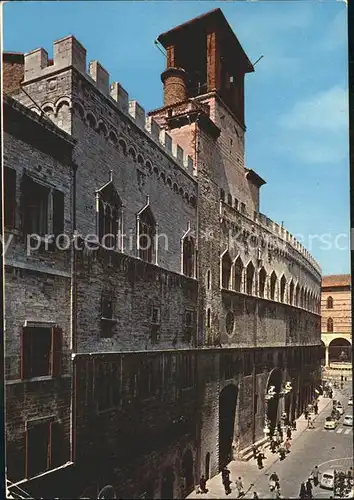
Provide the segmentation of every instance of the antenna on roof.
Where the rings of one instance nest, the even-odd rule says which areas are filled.
[[[257,62],[253,63],[253,67],[254,66],[265,56],[261,55],[256,61]]]

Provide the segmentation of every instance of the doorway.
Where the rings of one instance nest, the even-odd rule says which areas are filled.
[[[232,446],[234,434],[234,430],[236,410],[238,390],[236,386],[232,384],[230,384],[221,391],[219,398],[219,468],[220,470],[228,464],[232,459]]]

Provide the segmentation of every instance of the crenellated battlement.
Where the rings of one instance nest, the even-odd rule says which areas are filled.
[[[102,65],[96,60],[90,62],[87,70],[86,50],[74,36],[70,35],[53,43],[53,60],[49,60],[47,51],[40,47],[24,55],[24,84],[29,83],[34,80],[47,77],[65,69],[74,68],[82,74],[84,78],[92,84],[107,98],[116,105],[118,109],[133,121],[139,129],[146,133],[181,167],[193,176],[193,159],[185,153],[179,144],[175,143],[165,130],[160,127],[153,117],[147,116],[143,107],[135,100],[131,100],[128,93],[119,82],[113,81],[110,85],[110,75]],[[104,122],[104,117],[99,118]]]

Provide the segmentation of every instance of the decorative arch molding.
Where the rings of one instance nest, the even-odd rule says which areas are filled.
[[[113,146],[117,146],[118,142],[118,137],[117,133],[113,130],[110,130],[107,136],[108,142],[110,142]]]
[[[85,117],[85,121],[87,125],[91,126],[91,128],[96,131],[97,131],[97,120],[95,115],[90,111],[87,111]]]
[[[107,127],[102,119],[99,119],[97,123],[97,132],[101,134],[104,138],[108,138],[108,131]]]
[[[142,154],[140,153],[138,153],[137,158],[137,163],[142,164],[142,166],[145,162],[144,163],[144,158]]]
[[[75,113],[77,111],[80,117],[83,121],[85,121],[86,111],[84,106],[80,101],[76,100],[73,103],[73,109]]]
[[[128,155],[130,155],[133,159],[135,161],[137,156],[137,152],[134,146],[130,145],[128,149]]]
[[[57,115],[58,113],[63,106],[67,106],[70,111],[72,108],[72,102],[70,97],[68,96],[62,96],[62,97],[58,99],[55,103],[55,107],[56,113]]]
[[[42,115],[41,114],[40,110],[36,107],[32,106],[34,107],[29,108],[30,110],[34,112],[38,115]]]
[[[42,107],[43,112],[47,113],[48,112],[55,114],[55,107],[52,102],[47,102],[43,104]]]
[[[125,156],[127,153],[128,149],[126,140],[122,137],[120,136],[118,140],[118,143],[119,147]]]

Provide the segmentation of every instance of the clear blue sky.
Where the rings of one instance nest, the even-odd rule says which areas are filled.
[[[87,49],[88,60],[98,60],[109,72],[112,80],[121,82],[132,99],[137,99],[147,111],[162,105],[162,87],[160,75],[165,66],[165,58],[155,46],[154,41],[160,33],[216,7],[221,8],[252,62],[264,56],[256,66],[256,72],[246,77],[246,165],[260,174],[268,182],[261,190],[261,211],[279,223],[283,221],[286,228],[303,242],[320,264],[324,274],[349,273],[349,239],[336,236],[342,233],[349,234],[349,186],[347,72],[347,11],[344,2],[298,1],[244,2],[161,1],[157,2],[11,2],[4,5],[4,50],[26,52],[38,47],[46,48],[51,58],[53,41],[69,34],[75,35]]]

